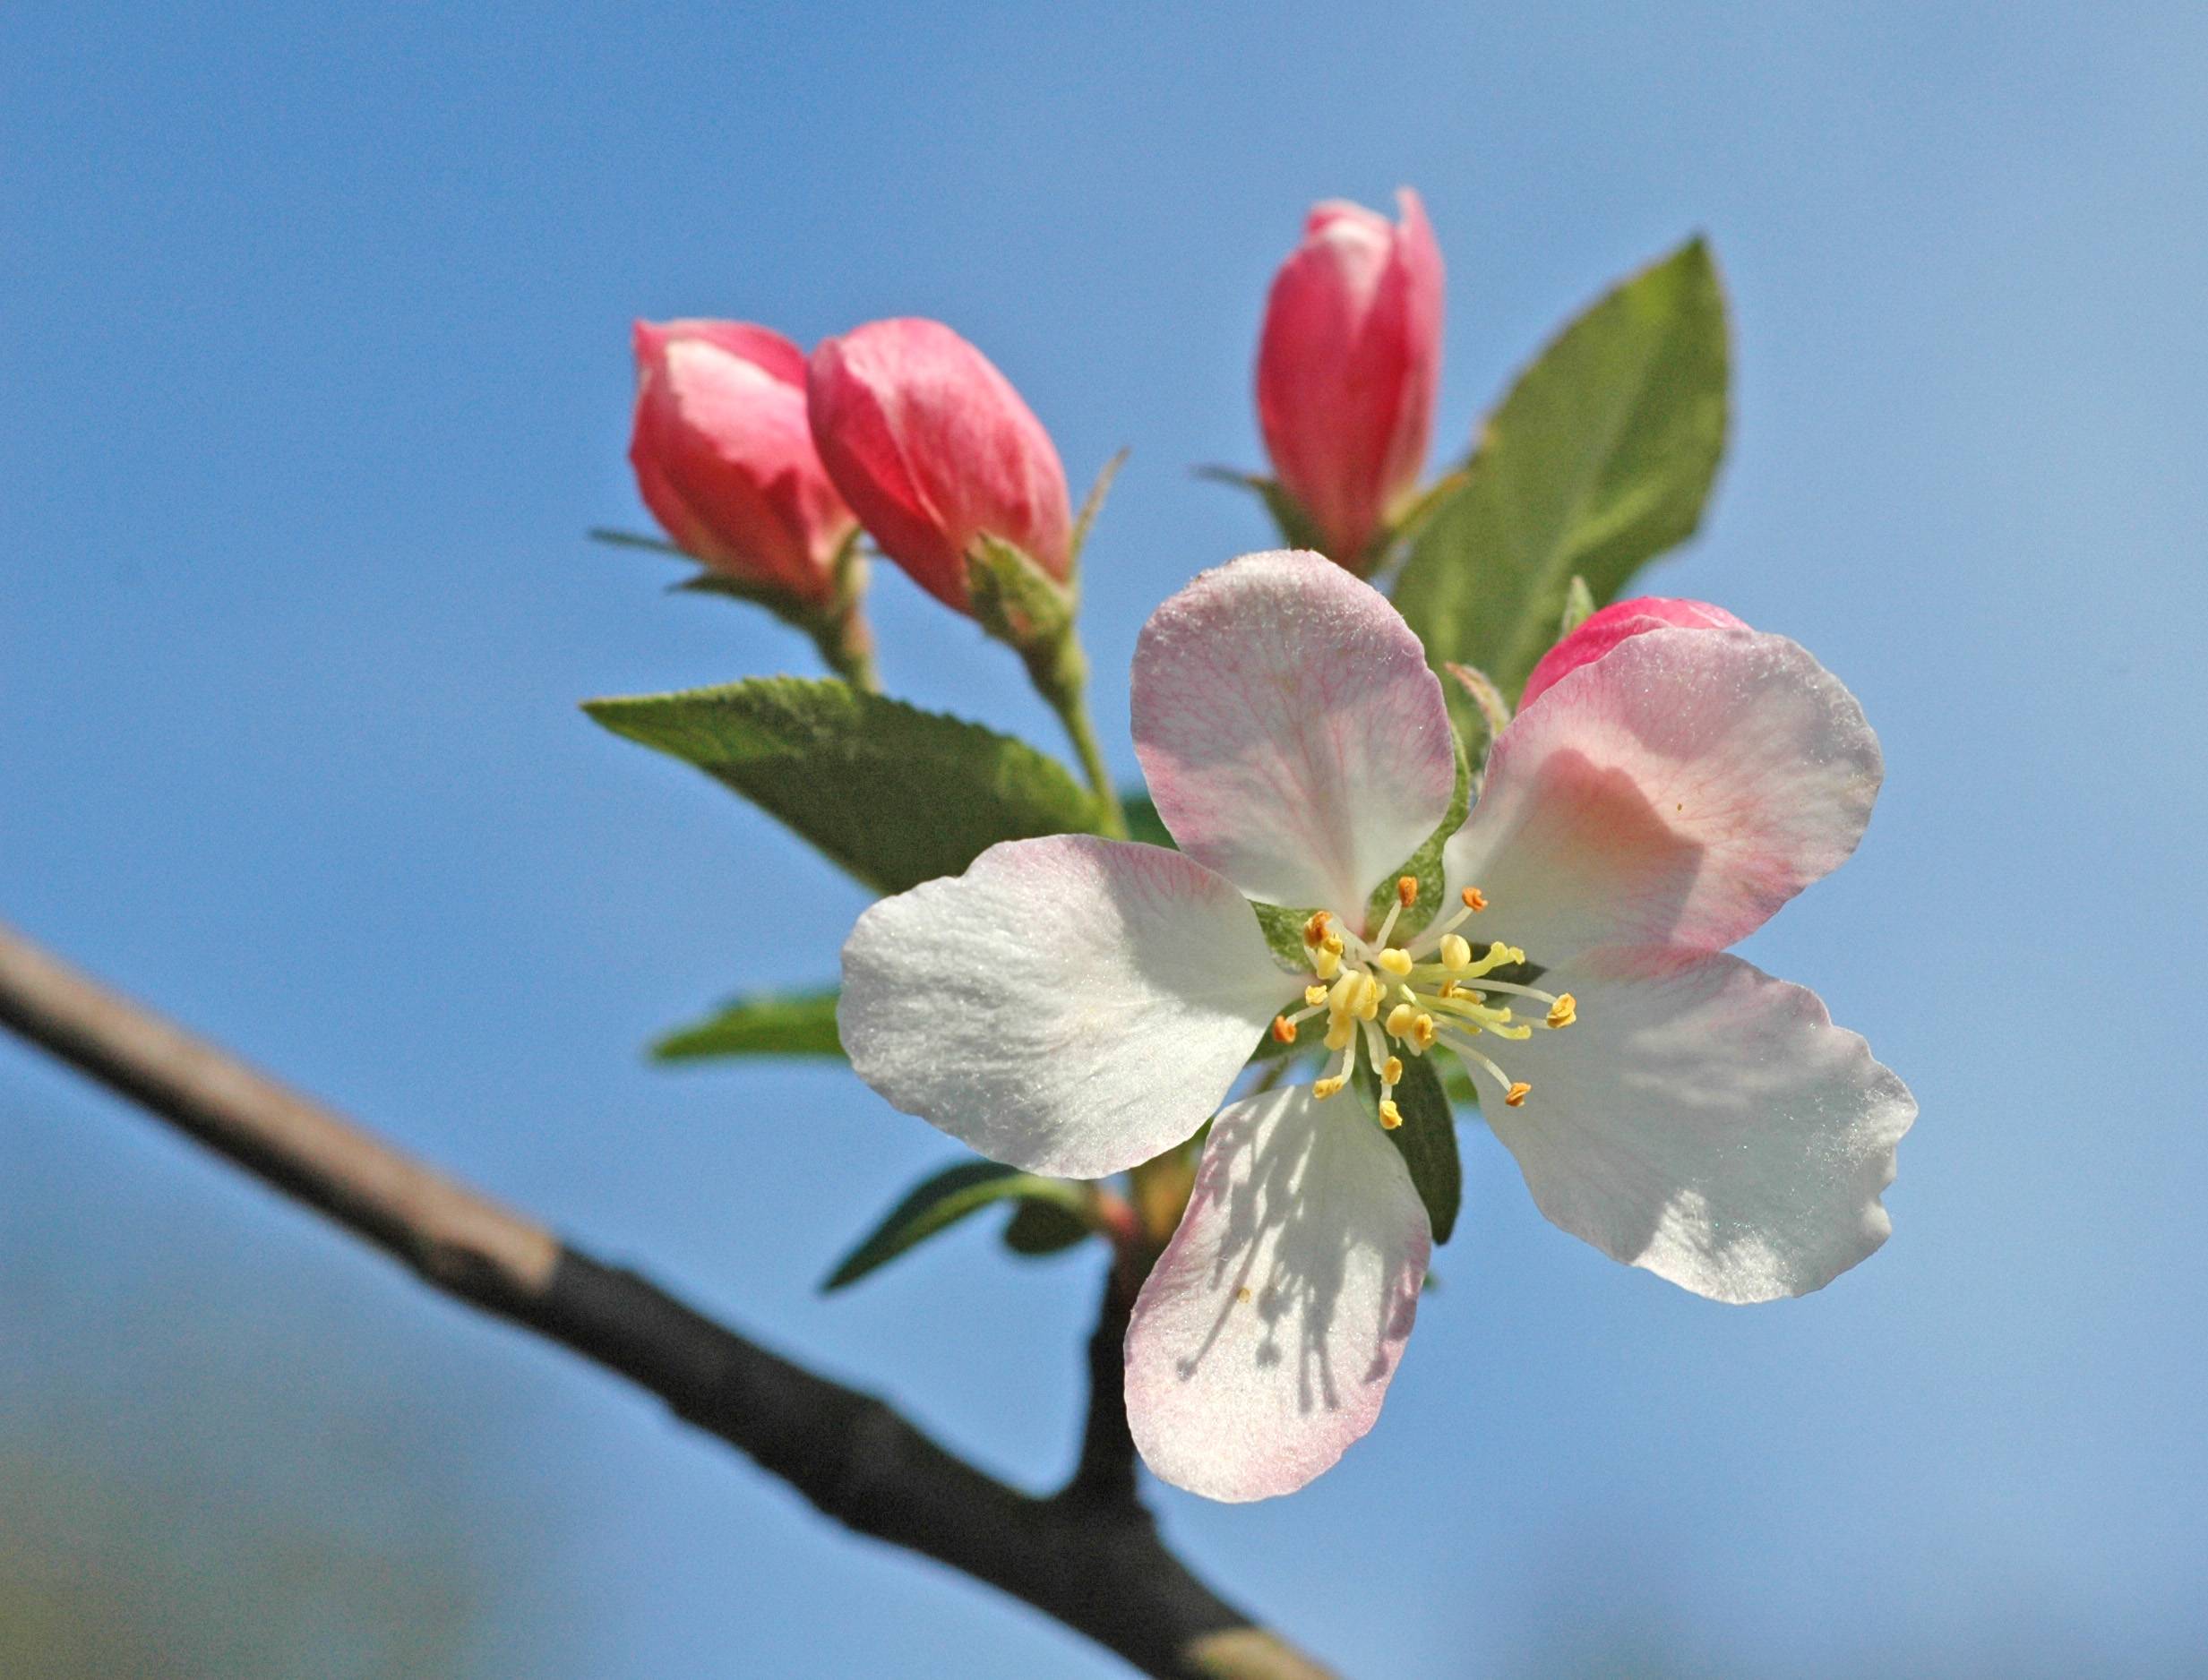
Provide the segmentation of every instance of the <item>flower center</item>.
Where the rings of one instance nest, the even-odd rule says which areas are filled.
[[[1336,1058],[1311,1088],[1320,1101],[1337,1094],[1353,1076],[1361,1050],[1380,1083],[1379,1123],[1390,1130],[1403,1123],[1393,1093],[1404,1076],[1403,1054],[1419,1059],[1439,1045],[1456,1054],[1475,1080],[1483,1075],[1496,1084],[1507,1107],[1523,1106],[1532,1086],[1509,1076],[1474,1040],[1524,1041],[1537,1028],[1559,1031],[1576,1021],[1575,999],[1492,976],[1527,961],[1525,951],[1501,941],[1473,942],[1456,930],[1489,904],[1477,887],[1464,888],[1461,907],[1437,920],[1406,946],[1388,943],[1401,913],[1417,902],[1417,879],[1407,875],[1397,881],[1396,904],[1370,940],[1341,930],[1328,912],[1313,913],[1302,931],[1312,975],[1302,1010],[1276,1017],[1271,1032],[1282,1043],[1294,1043],[1302,1023],[1323,1013],[1327,1019],[1324,1045]],[[1523,1001],[1546,1007],[1538,1021],[1519,1019]]]

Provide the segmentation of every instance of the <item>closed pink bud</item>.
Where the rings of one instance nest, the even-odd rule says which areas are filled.
[[[1302,243],[1278,270],[1268,297],[1257,363],[1257,402],[1263,435],[1279,484],[1309,519],[1330,557],[1361,573],[1371,561],[1368,550],[1398,499],[1415,485],[1426,455],[1439,379],[1443,306],[1443,261],[1417,194],[1407,188],[1398,193],[1401,224],[1352,203],[1328,201],[1312,209]]]
[[[1596,611],[1542,656],[1528,678],[1520,702],[1521,710],[1532,705],[1540,695],[1569,673],[1599,659],[1624,641],[1649,630],[1666,629],[1748,629],[1745,622],[1720,606],[1690,599],[1648,596],[1617,603]]]
[[[992,536],[1020,549],[1052,578],[1063,582],[1071,571],[1071,518],[1063,467],[1047,433],[1003,375],[975,348],[940,321],[895,318],[870,323],[816,346],[809,366],[809,407],[815,441],[829,476],[881,550],[931,594],[958,611],[967,611],[967,556],[981,535]]]
[[[794,343],[765,328],[732,321],[688,320],[634,325],[638,388],[630,456],[643,501],[676,544],[710,569],[750,586],[820,605],[836,594],[835,560],[857,524],[820,466],[806,416],[804,356]]]

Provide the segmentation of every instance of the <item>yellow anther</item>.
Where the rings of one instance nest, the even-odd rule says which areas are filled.
[[[1356,1035],[1356,1026],[1353,1020],[1345,1016],[1332,1017],[1323,1041],[1326,1049],[1330,1051],[1338,1051],[1347,1048]]]
[[[1384,1024],[1386,1033],[1399,1039],[1405,1037],[1410,1033],[1412,1024],[1418,1013],[1412,1004],[1406,1002],[1396,1005],[1390,1012]]]
[[[1322,1101],[1328,1100],[1336,1095],[1343,1090],[1346,1083],[1346,1076],[1335,1076],[1321,1078],[1314,1082],[1311,1089],[1314,1099]]]
[[[1462,972],[1470,966],[1472,960],[1471,946],[1462,936],[1448,933],[1439,940],[1439,954],[1444,967],[1453,972]]]
[[[1322,910],[1314,913],[1307,921],[1302,930],[1303,943],[1308,947],[1318,947],[1326,937],[1329,920],[1329,913]]]
[[[1303,1000],[1307,1006],[1316,1007],[1326,1003],[1329,995],[1329,988],[1321,984],[1305,988]]]
[[[1320,981],[1331,981],[1339,973],[1341,967],[1341,953],[1337,950],[1329,950],[1322,945],[1311,953],[1313,972]]]
[[[1338,957],[1342,955],[1345,949],[1345,943],[1341,935],[1329,931],[1319,943],[1319,948]]]
[[[1390,1056],[1382,1067],[1381,1076],[1384,1084],[1393,1085],[1400,1083],[1404,1076],[1404,1065],[1400,1058]]]
[[[1407,952],[1400,947],[1391,947],[1381,951],[1376,960],[1380,968],[1399,978],[1410,974],[1413,965],[1413,959]]]
[[[1505,1105],[1516,1109],[1523,1105],[1531,1089],[1530,1084],[1517,1081],[1510,1085],[1504,1098]]]
[[[1462,890],[1461,898],[1465,907],[1476,913],[1484,910],[1489,903],[1484,894],[1475,887],[1466,887]]]
[[[1402,1116],[1396,1104],[1392,1101],[1382,1101],[1379,1105],[1379,1123],[1384,1129],[1391,1130],[1398,1128],[1403,1123]]]
[[[1271,1036],[1281,1044],[1292,1044],[1295,1042],[1298,1035],[1297,1024],[1284,1016],[1277,1016],[1273,1021],[1271,1026]]]
[[[1352,970],[1342,973],[1335,981],[1328,993],[1327,1002],[1330,1009],[1336,1017],[1353,1014],[1362,988],[1361,983],[1364,977],[1362,971]]]
[[[1508,947],[1509,961],[1515,964],[1524,964],[1527,960],[1525,951],[1521,947]]]
[[[1430,1048],[1435,1041],[1436,1032],[1433,1021],[1430,1015],[1420,1012],[1410,1024],[1409,1039],[1420,1050]]]
[[[1360,1018],[1367,1021],[1376,1019],[1383,995],[1382,985],[1369,973],[1360,973],[1361,983],[1355,1012]]]
[[[1441,999],[1450,999],[1458,996],[1459,987],[1456,981],[1450,980],[1443,981],[1435,994]]]
[[[1576,1019],[1576,999],[1568,992],[1559,996],[1548,1014],[1546,1024],[1550,1028],[1562,1028],[1572,1024]]]
[[[1406,875],[1399,878],[1396,885],[1396,895],[1399,904],[1406,908],[1415,904],[1420,888],[1417,879],[1414,876]]]

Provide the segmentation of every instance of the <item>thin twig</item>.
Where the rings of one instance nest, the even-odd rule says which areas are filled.
[[[434,1287],[525,1327],[631,1380],[692,1424],[736,1447],[846,1527],[934,1558],[1017,1597],[1121,1655],[1142,1673],[1178,1680],[1325,1680],[1326,1671],[1215,1594],[1165,1547],[1136,1494],[1116,1367],[1129,1292],[1115,1284],[1089,1354],[1095,1391],[1080,1468],[1061,1495],[1040,1499],[1009,1487],[943,1449],[881,1400],[818,1376],[710,1320],[639,1275],[602,1265],[533,1221],[435,1172],[342,1118],[83,976],[0,926],[0,1022],[243,1168],[397,1257]]]

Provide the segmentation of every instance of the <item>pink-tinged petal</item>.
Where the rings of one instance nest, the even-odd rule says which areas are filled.
[[[1439,376],[1442,317],[1442,259],[1416,193],[1400,192],[1401,226],[1353,203],[1328,201],[1310,211],[1302,245],[1284,262],[1272,285],[1260,339],[1256,382],[1259,422],[1280,484],[1317,527],[1332,558],[1361,573],[1372,562],[1371,540],[1394,502],[1414,485],[1426,452]]]
[[[1222,1101],[1275,1013],[1299,988],[1273,960],[1249,906],[1227,882],[1191,860],[1164,848],[1063,835],[1001,844],[986,850],[960,877],[934,880],[872,905],[860,918],[845,946],[838,1029],[855,1070],[883,1097],[994,1159],[1035,1172],[1087,1179],[1126,1170],[1187,1139]]]
[[[1595,612],[1546,653],[1527,678],[1519,704],[1522,710],[1568,673],[1602,657],[1623,641],[1647,631],[1668,627],[1686,629],[1746,629],[1752,628],[1723,607],[1692,599],[1645,596],[1612,604]]]
[[[1183,1222],[1140,1290],[1127,1338],[1125,1383],[1130,1427],[1146,1461],[1163,1479],[1216,1500],[1245,1501],[1293,1492],[1333,1465],[1375,1422],[1415,1315],[1431,1251],[1429,1220],[1398,1152],[1351,1099],[1318,1103],[1302,1084],[1235,1103],[1214,1121]]]
[[[1416,635],[1379,592],[1314,553],[1284,551],[1246,556],[1202,574],[1156,610],[1138,640],[1131,697],[1135,745],[1161,818],[1180,845],[1261,903],[1330,909],[1360,928],[1369,891],[1429,837],[1445,815],[1454,787],[1454,754],[1445,702]]]
[[[1070,573],[1071,517],[1063,468],[1050,436],[1009,381],[979,350],[941,322],[916,318],[873,321],[815,347],[807,377],[812,431],[828,473],[884,553],[926,590],[957,610],[967,610],[966,557],[982,535],[993,536],[1021,549],[1052,578],[1063,580]]]
[[[1872,1058],[1862,1037],[1835,1026],[1815,993],[1774,979],[1738,958],[1646,947],[1606,947],[1549,973],[1541,983],[1575,995],[1577,1024],[1497,1050],[1508,1073],[1533,1087],[1521,1108],[1482,1100],[1492,1129],[1517,1159],[1538,1205],[1549,1220],[1614,1256],[1718,1301],[1747,1304],[1817,1290],[1878,1248],[1891,1230],[1879,1195],[1895,1176],[1895,1147],[1918,1111],[1905,1084]]]
[[[1506,728],[1491,755],[1483,795],[1443,853],[1450,890],[1477,885],[1493,904],[1475,931],[1525,947],[1534,961],[1549,964],[1599,943],[1652,943],[1715,951],[1745,937],[1803,887],[1829,872],[1851,853],[1867,821],[1883,775],[1879,745],[1853,696],[1803,648],[1784,638],[1746,630],[1666,629],[1640,633],[1565,677]]]
[[[630,455],[642,499],[674,542],[701,562],[745,584],[819,604],[834,595],[834,560],[857,522],[834,490],[815,451],[806,415],[803,356],[793,343],[764,328],[735,321],[681,321],[635,324],[638,390]]]

